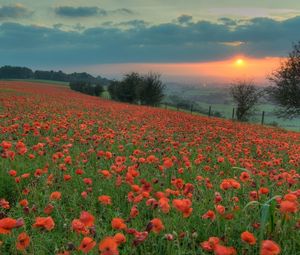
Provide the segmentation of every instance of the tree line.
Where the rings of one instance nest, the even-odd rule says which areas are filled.
[[[38,70],[34,71],[26,67],[10,66],[7,65],[0,67],[0,79],[28,79],[47,80],[67,82],[74,82],[79,81],[89,83],[100,83],[103,85],[108,85],[111,81],[100,76],[95,77],[85,72],[78,73],[76,72],[69,74],[67,74],[61,71],[52,71],[54,70],[48,71]]]
[[[101,96],[104,90],[103,86],[98,82],[94,83],[87,81],[83,81],[77,80],[79,81],[73,81],[69,83],[70,88],[75,91],[76,91],[93,96]]]

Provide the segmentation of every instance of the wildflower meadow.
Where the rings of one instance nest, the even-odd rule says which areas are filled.
[[[113,255],[131,254],[192,255],[200,254],[225,255],[275,255],[279,254],[292,255],[300,254],[299,172],[300,168],[300,133],[279,129],[157,108],[119,103],[78,93],[62,86],[16,81],[0,81],[0,254],[6,255],[29,254],[44,255],[90,254]]]

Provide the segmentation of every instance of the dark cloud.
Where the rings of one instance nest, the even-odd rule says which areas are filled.
[[[17,5],[13,5],[1,6],[0,9],[0,20],[2,19],[11,18],[15,19],[22,18],[26,18],[33,14],[34,13],[22,5],[18,4]]]
[[[227,58],[240,53],[254,57],[277,56],[285,56],[290,50],[293,42],[299,41],[300,16],[284,21],[278,21],[266,18],[257,18],[236,24],[233,30],[230,20],[222,23],[216,22],[201,21],[182,24],[178,23],[168,23],[152,26],[146,25],[144,21],[134,20],[127,23],[127,28],[110,27],[97,27],[71,31],[62,31],[59,26],[52,28],[24,25],[13,23],[3,23],[0,27],[0,65],[7,64],[41,64],[59,66],[108,63],[141,62],[185,62],[206,61]],[[23,40],[15,40],[20,37]]]
[[[104,10],[97,7],[77,7],[65,6],[62,6],[55,8],[55,13],[60,16],[67,17],[88,17],[97,15],[106,16],[107,14],[108,13]]]
[[[122,8],[114,10],[106,10],[95,6],[83,7],[84,6],[79,7],[65,6],[61,6],[56,8],[55,9],[55,13],[60,16],[63,17],[73,18],[84,17],[103,16],[114,15],[132,15],[135,13],[131,10],[126,8]]]
[[[119,9],[114,10],[108,12],[114,14],[127,15],[131,15],[135,14],[135,12],[129,9],[125,8],[121,8]]]
[[[218,20],[218,21],[225,25],[230,26],[235,26],[237,25],[237,21],[234,20],[229,18],[223,17]]]
[[[137,20],[132,20],[124,22],[121,22],[114,25],[119,26],[131,27],[135,28],[144,28],[148,25],[150,24],[148,23],[143,20],[139,20],[135,19]],[[112,22],[111,26],[113,24]]]
[[[177,19],[177,21],[181,24],[191,23],[193,18],[191,15],[187,15],[186,14],[179,16]]]

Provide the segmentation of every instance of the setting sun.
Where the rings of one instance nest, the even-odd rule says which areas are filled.
[[[242,59],[237,59],[235,62],[236,65],[239,66],[243,66],[245,63],[246,62]]]

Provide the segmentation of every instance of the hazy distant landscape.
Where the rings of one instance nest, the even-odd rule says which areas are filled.
[[[200,110],[209,112],[208,111],[210,105],[212,107],[212,111],[216,111],[221,113],[222,117],[228,119],[232,119],[232,110],[234,106],[234,103],[229,93],[229,84],[225,85],[219,85],[215,86],[211,84],[208,86],[198,85],[191,85],[171,83],[167,85],[165,102],[175,104],[180,103],[186,105],[188,108],[188,105],[193,104],[194,111]],[[292,119],[293,120],[279,118],[273,113],[276,108],[276,104],[271,104],[267,100],[261,99],[259,103],[256,108],[256,114],[252,117],[251,122],[256,123],[260,123],[261,119],[262,111],[265,111],[265,124],[273,125],[293,130],[300,131],[300,118]]]

